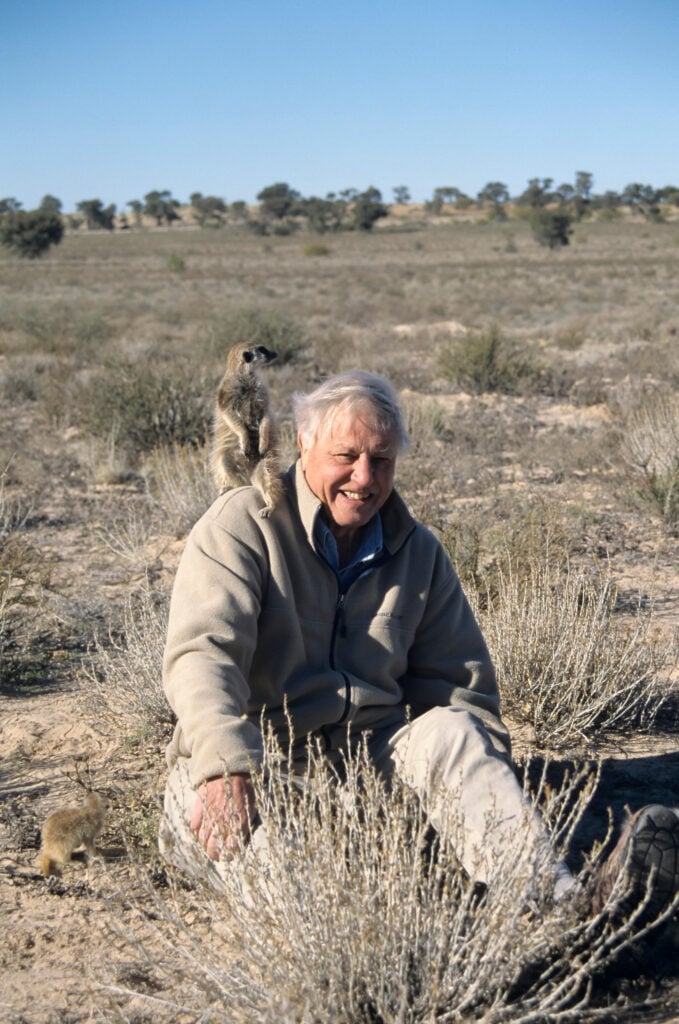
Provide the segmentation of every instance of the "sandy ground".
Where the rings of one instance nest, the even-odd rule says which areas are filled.
[[[154,876],[163,877],[153,849],[153,827],[163,787],[164,767],[161,749],[120,745],[120,738],[99,731],[77,677],[66,660],[45,685],[0,695],[0,927],[0,1021],[15,1024],[58,1024],[115,1019],[101,987],[112,984],[144,989],[144,965],[135,949],[120,939],[121,931],[149,907],[148,895],[125,855],[123,822],[133,825],[134,841]],[[95,543],[87,526],[92,504],[106,499],[81,480],[63,481],[43,502],[39,523],[34,530],[34,541],[57,556],[57,587],[72,611],[81,604],[84,587],[102,595],[102,605],[130,585],[117,573],[114,556]],[[602,783],[578,838],[585,848],[594,836],[605,834],[609,805],[618,824],[626,808],[650,802],[679,804],[679,752],[675,732],[667,731],[654,737],[621,738],[598,751],[603,758]],[[112,798],[110,819],[99,841],[101,859],[88,866],[77,857],[59,880],[46,880],[36,873],[40,827],[46,816],[58,807],[79,801],[78,773],[87,770]],[[655,561],[662,621],[671,629],[678,612],[676,548]],[[653,1020],[679,1021],[679,983],[665,979]],[[177,544],[162,554],[154,570],[168,582],[175,568]],[[129,997],[125,1019],[137,1022],[156,1019],[153,1011]],[[628,568],[630,578],[639,587],[640,569],[632,556]],[[517,753],[525,749],[526,737],[517,729]],[[552,770],[558,774],[566,763],[556,758]],[[97,600],[90,603],[90,615],[99,615]],[[81,516],[73,519],[72,509],[81,508]]]

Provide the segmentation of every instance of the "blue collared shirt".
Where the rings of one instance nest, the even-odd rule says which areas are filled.
[[[383,535],[381,518],[379,512],[361,529],[360,542],[355,555],[349,564],[340,568],[338,550],[334,536],[320,514],[316,516],[313,532],[314,543],[317,552],[337,574],[341,592],[344,593],[364,572],[369,571],[375,561],[383,552]]]

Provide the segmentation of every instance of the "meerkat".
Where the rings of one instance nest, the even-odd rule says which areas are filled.
[[[95,840],[103,829],[107,806],[106,798],[97,793],[90,792],[83,806],[58,810],[47,818],[42,829],[42,840],[40,856],[40,869],[43,876],[60,875],[64,866],[70,859],[73,852],[84,845],[88,859],[96,856]]]
[[[251,484],[259,489],[265,501],[265,507],[258,513],[265,518],[270,515],[280,498],[282,493],[278,452],[278,432],[269,411],[268,392],[258,372],[258,367],[269,363],[276,358],[276,354],[264,346],[239,343],[232,347],[227,356],[226,370],[218,388],[215,407],[211,459],[213,476],[220,490]]]

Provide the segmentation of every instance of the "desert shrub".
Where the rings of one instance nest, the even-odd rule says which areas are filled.
[[[532,211],[529,217],[529,222],[534,238],[542,245],[554,249],[569,244],[569,238],[572,233],[572,226],[573,217],[569,212],[561,210],[554,211],[543,209]]]
[[[18,333],[21,338],[20,346],[22,350],[38,349],[42,353],[78,352],[80,356],[87,350],[97,346],[111,336],[112,326],[108,315],[96,309],[84,309],[60,301],[34,302],[5,307],[0,318],[0,328]]]
[[[5,493],[3,476],[0,476],[0,691],[29,683],[43,672],[49,659],[49,654],[44,643],[46,631],[45,609],[45,592],[50,583],[52,564],[48,558],[25,539],[21,531],[28,512],[23,506],[10,500]]]
[[[40,391],[35,367],[20,365],[16,366],[9,366],[5,369],[1,384],[3,398],[7,401],[19,402],[23,401],[32,402],[37,401]]]
[[[78,417],[82,427],[97,437],[108,438],[114,432],[118,445],[138,453],[144,453],[166,444],[204,444],[208,435],[211,416],[212,381],[190,364],[178,362],[171,367],[138,364],[121,360],[111,360],[95,372],[74,397]]]
[[[445,409],[434,399],[425,398],[413,392],[401,395],[401,401],[406,429],[411,440],[411,444],[416,447],[422,445],[426,449],[435,439],[439,439],[445,436],[447,432]]]
[[[323,243],[319,242],[310,242],[305,245],[303,251],[305,256],[310,257],[320,257],[329,255],[332,251],[330,247]]]
[[[507,253],[514,253],[518,252],[518,248],[516,244],[514,232],[506,229],[503,233],[505,240],[504,251]]]
[[[96,540],[115,555],[117,569],[128,567],[132,574],[149,570],[157,561],[158,545],[157,538],[157,523],[154,518],[153,509],[145,497],[137,495],[132,502],[123,502],[118,495],[113,499],[109,508],[102,506],[100,513],[92,527],[93,534]]]
[[[107,636],[97,635],[88,661],[83,668],[83,688],[86,701],[93,712],[99,728],[108,730],[112,735],[126,738],[137,737],[160,744],[169,739],[174,723],[173,715],[162,690],[162,662],[167,624],[168,601],[165,596],[144,588],[140,593],[129,595],[125,602],[122,625],[112,625]]]
[[[186,263],[183,257],[175,253],[171,253],[166,260],[166,266],[169,272],[180,274],[186,270]]]
[[[556,565],[548,558],[533,561],[526,570],[519,573],[511,563],[497,575],[497,593],[485,605],[471,592],[496,668],[505,712],[512,718],[533,726],[537,743],[554,749],[591,740],[606,733],[634,728],[650,728],[662,704],[664,695],[658,678],[670,662],[671,650],[652,635],[653,614],[639,610],[627,623],[614,618],[617,589],[610,575]]]
[[[465,588],[474,591],[476,608],[487,609],[497,598],[501,580],[511,568],[515,576],[526,576],[534,562],[541,562],[557,571],[575,554],[583,550],[585,528],[576,510],[570,510],[567,517],[561,503],[531,496],[525,500],[503,495],[491,502],[481,501],[442,521],[440,517],[428,515],[424,518],[438,531],[441,541]]]
[[[209,467],[207,452],[203,449],[189,446],[164,446],[153,453],[146,462],[144,470],[150,495],[165,525],[178,537],[184,536],[215,499],[217,492]]]
[[[665,522],[673,528],[679,527],[679,394],[655,390],[643,395],[641,401],[624,416],[621,433],[621,447],[627,463],[643,480],[642,492],[661,513]]]
[[[582,322],[567,322],[559,327],[556,332],[554,338],[554,342],[557,348],[566,351],[576,351],[581,349],[587,340],[586,335],[586,325]]]
[[[462,337],[456,338],[441,347],[439,354],[439,370],[445,378],[474,393],[495,392],[510,393],[534,385],[540,377],[541,369],[535,358],[527,351],[521,352],[518,347],[503,337],[498,326],[493,324],[480,333],[471,332]]]
[[[598,221],[606,223],[623,220],[622,219],[624,215],[622,210],[618,207],[612,207],[608,208],[605,208],[598,210],[596,216]]]
[[[116,929],[108,940],[124,949],[123,962],[143,967],[136,979],[111,964],[112,977],[102,994],[116,1007],[148,1005],[157,1020],[209,1020],[215,1024],[248,1024],[252,1021],[315,1024],[331,1020],[337,1024],[449,1024],[453,1021],[485,1020],[486,1024],[576,1024],[600,995],[592,987],[598,972],[632,942],[630,925],[607,926],[602,918],[578,917],[574,901],[565,900],[555,906],[549,899],[549,871],[536,878],[519,839],[484,896],[463,876],[454,854],[454,842],[440,842],[429,830],[419,798],[396,779],[389,790],[361,749],[349,757],[340,775],[312,751],[306,775],[292,779],[281,765],[281,752],[269,742],[263,771],[255,776],[258,806],[267,825],[270,855],[262,865],[254,849],[232,862],[222,895],[197,882],[188,894],[172,882],[169,897],[147,886],[148,899],[139,908],[135,932]],[[555,851],[566,847],[592,793],[593,778],[582,772],[551,791],[542,781],[533,797],[552,826]],[[532,889],[530,904],[520,897]]]
[[[46,210],[27,211],[17,210],[3,214],[0,218],[0,243],[20,257],[34,259],[46,253],[52,245],[56,245],[62,240],[64,229],[62,219],[58,213]]]
[[[303,328],[288,314],[279,310],[269,310],[258,307],[245,307],[227,311],[216,318],[211,327],[208,338],[210,350],[220,355],[224,354],[232,345],[240,342],[263,345],[277,353],[279,364],[295,361],[306,345]]]

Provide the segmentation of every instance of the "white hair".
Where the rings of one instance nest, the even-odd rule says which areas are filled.
[[[409,439],[396,393],[390,382],[379,375],[361,370],[351,370],[340,373],[329,378],[310,393],[295,393],[292,398],[297,430],[306,445],[312,445],[321,433],[329,432],[338,414],[348,412],[368,420],[371,426],[383,434],[394,434],[400,452],[408,447]]]

